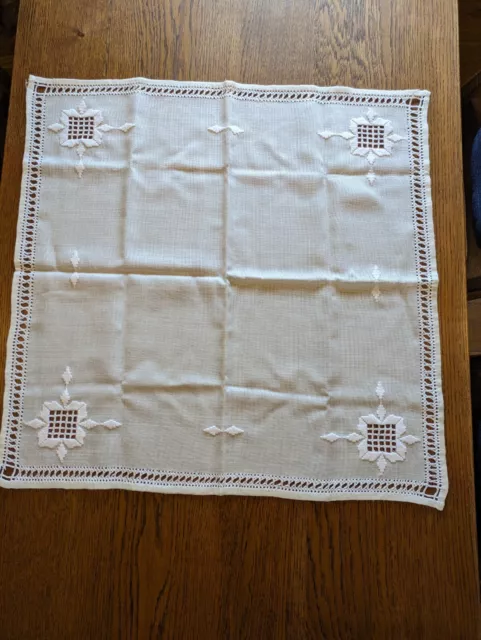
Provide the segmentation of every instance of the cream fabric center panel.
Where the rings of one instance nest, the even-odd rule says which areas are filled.
[[[447,490],[437,309],[437,277],[430,191],[427,115],[429,92],[416,90],[388,92],[307,86],[252,86],[233,83],[187,83],[147,80],[55,80],[30,77],[27,93],[27,132],[15,262],[2,435],[1,485],[8,487],[120,488],[166,492],[267,495],[309,500],[378,499],[410,501],[442,508]]]

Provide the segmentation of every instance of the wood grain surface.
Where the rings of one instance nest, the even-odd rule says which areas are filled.
[[[25,126],[24,105],[26,75],[89,78],[143,76],[158,78],[235,81],[254,83],[306,83],[383,88],[427,88],[433,92],[430,115],[431,155],[438,260],[441,280],[440,305],[450,491],[444,512],[416,505],[387,503],[311,503],[267,498],[167,496],[119,491],[0,491],[0,636],[2,640],[139,639],[371,639],[472,639],[480,637],[478,580],[475,535],[464,259],[465,245],[461,172],[457,8],[456,0],[145,0],[91,0],[85,3],[56,0],[22,0],[16,49],[8,139],[0,197],[1,331],[2,359],[10,314],[10,289]]]

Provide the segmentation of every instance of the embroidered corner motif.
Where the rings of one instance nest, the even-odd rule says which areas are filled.
[[[24,424],[38,431],[38,446],[55,449],[59,459],[63,461],[69,449],[83,446],[86,433],[85,429],[89,430],[101,425],[110,430],[123,426],[118,422],[111,419],[100,423],[88,418],[87,406],[85,402],[72,401],[68,389],[73,377],[70,367],[67,366],[62,376],[65,387],[60,396],[60,403],[56,401],[45,401],[38,417]]]
[[[345,435],[331,433],[319,437],[332,444],[341,438],[358,444],[359,457],[370,462],[376,462],[379,471],[379,475],[383,475],[388,463],[401,462],[405,460],[407,451],[406,445],[413,445],[421,440],[413,435],[405,435],[406,429],[404,418],[387,413],[382,401],[385,393],[382,383],[378,382],[376,393],[379,399],[379,405],[375,414],[360,417],[357,429],[360,433],[355,432]]]
[[[75,148],[77,154],[79,158],[78,162],[75,168],[79,178],[82,177],[85,167],[83,161],[83,157],[88,148],[97,147],[101,145],[103,141],[103,134],[114,130],[121,131],[125,133],[135,126],[135,124],[127,122],[117,127],[102,123],[104,119],[100,110],[89,109],[83,99],[76,109],[63,110],[60,117],[60,121],[49,126],[48,129],[54,133],[58,133],[58,137],[60,145],[66,147]]]
[[[405,138],[393,132],[393,127],[391,121],[378,117],[373,109],[368,109],[365,117],[351,118],[350,123],[349,130],[340,133],[327,130],[318,132],[322,138],[327,139],[336,136],[350,141],[351,154],[358,156],[366,157],[369,167],[367,175],[368,182],[372,185],[376,179],[376,175],[374,171],[374,164],[377,158],[392,155],[393,144],[405,139]]]

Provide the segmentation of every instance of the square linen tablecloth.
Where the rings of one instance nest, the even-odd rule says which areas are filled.
[[[1,485],[9,487],[120,488],[166,492],[265,495],[309,500],[378,499],[409,501],[442,508],[447,490],[437,308],[437,277],[430,188],[426,90],[384,91],[306,86],[274,86],[146,80],[65,80],[30,77],[27,92],[27,131],[15,261],[3,415]]]

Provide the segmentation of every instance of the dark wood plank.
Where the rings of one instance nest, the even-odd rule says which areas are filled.
[[[430,120],[434,207],[441,286],[440,301],[450,492],[444,513],[416,505],[381,503],[312,503],[272,499],[171,496],[123,492],[1,491],[0,496],[0,628],[5,639],[166,638],[322,638],[346,640],[364,638],[479,638],[478,583],[475,541],[464,257],[465,247],[461,174],[457,16],[456,0],[277,0],[195,0],[99,0],[71,5],[57,0],[23,0],[18,32],[8,139],[0,202],[1,291],[0,322],[1,358],[9,320],[9,295],[24,136],[24,83],[28,72],[46,76],[83,77],[125,77],[135,75],[163,78],[279,83],[345,84],[386,88],[429,88],[433,93]]]
[[[459,29],[460,51],[460,67],[461,83],[464,84],[481,71],[481,0],[459,0]]]

